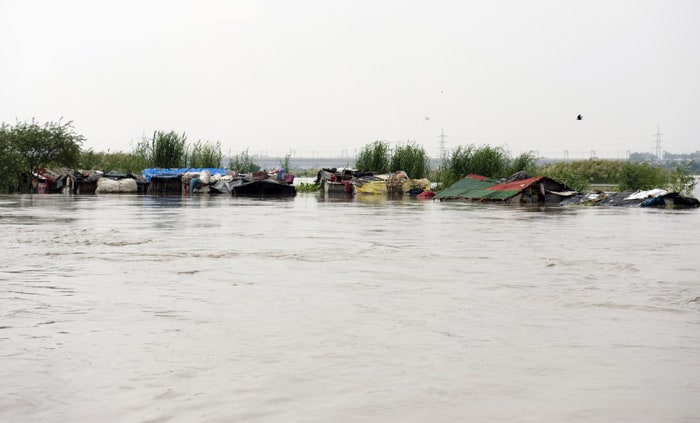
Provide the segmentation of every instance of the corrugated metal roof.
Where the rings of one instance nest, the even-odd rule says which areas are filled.
[[[544,178],[543,176],[536,177],[518,180],[506,183],[497,184],[486,189],[492,190],[507,191],[521,191],[525,189],[538,182]]]
[[[487,188],[496,185],[497,181],[487,180],[480,180],[469,177],[465,177],[456,182],[452,185],[439,192],[435,197],[439,199],[462,199],[471,198],[471,192],[483,191]]]
[[[504,201],[516,195],[535,184],[546,178],[541,176],[514,181],[506,183],[499,183],[496,181],[490,180],[478,175],[471,175],[471,174],[437,194],[435,198],[442,199],[458,199],[481,200],[499,200]]]

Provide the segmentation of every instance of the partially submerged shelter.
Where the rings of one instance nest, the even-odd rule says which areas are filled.
[[[74,170],[59,168],[55,169],[51,168],[42,168],[34,171],[32,175],[32,182],[31,189],[33,193],[74,193],[81,175]]]
[[[148,184],[147,193],[150,194],[178,194],[176,195],[188,194],[190,190],[189,180],[183,182],[183,175],[188,174],[199,174],[206,170],[209,175],[226,175],[226,170],[221,168],[173,168],[169,169],[157,168],[148,168],[143,170],[143,176]]]
[[[627,191],[619,192],[605,192],[599,191],[570,198],[563,202],[562,205],[575,205],[625,207],[686,208],[696,208],[700,207],[700,201],[696,198],[684,196],[676,192],[672,192],[662,189],[643,190],[631,192]]]
[[[435,196],[441,201],[453,201],[457,200],[481,202],[494,202],[528,204],[537,203],[559,204],[564,198],[576,195],[576,191],[571,191],[566,185],[544,176],[530,177],[526,174],[518,173],[505,182],[496,181],[480,175],[470,174],[440,192]]]

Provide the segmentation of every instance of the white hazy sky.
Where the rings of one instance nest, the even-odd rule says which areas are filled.
[[[653,152],[658,124],[664,151],[688,153],[700,150],[700,0],[606,0],[602,1],[440,0],[310,0],[154,1],[0,0],[0,120],[10,124],[35,118],[40,121],[70,120],[87,139],[85,147],[100,151],[128,151],[144,135],[150,138],[155,130],[186,132],[189,140],[221,141],[224,152],[301,156],[352,155],[376,139],[394,144],[414,140],[432,155],[438,155],[442,127],[448,149],[467,144],[503,146],[514,155],[531,150],[547,157],[589,158],[593,149],[599,157],[624,158],[627,152]],[[582,112],[584,121],[574,119]]]

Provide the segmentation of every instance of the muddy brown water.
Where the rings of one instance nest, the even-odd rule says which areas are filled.
[[[651,210],[635,208],[528,208],[367,198],[327,200],[317,194],[301,194],[287,201],[221,197],[77,196],[45,195],[0,197],[0,422],[147,422],[461,422],[465,421],[690,422],[700,421],[700,211]]]

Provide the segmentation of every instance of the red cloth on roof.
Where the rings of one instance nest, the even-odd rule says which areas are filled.
[[[542,175],[537,177],[529,178],[515,181],[507,183],[499,184],[486,188],[488,190],[515,191],[519,191],[524,189],[530,186],[544,178]]]
[[[488,179],[487,177],[475,174],[469,174],[465,177],[467,177],[471,179],[483,181]]]

